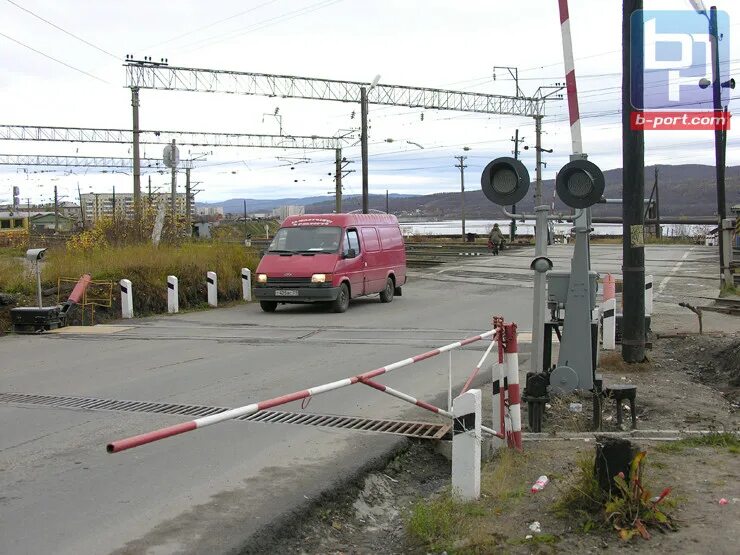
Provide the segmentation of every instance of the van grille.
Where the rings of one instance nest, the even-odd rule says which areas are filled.
[[[268,277],[268,281],[265,285],[269,287],[291,286],[304,285],[311,285],[311,277]]]

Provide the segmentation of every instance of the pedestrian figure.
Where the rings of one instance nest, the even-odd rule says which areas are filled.
[[[498,255],[499,250],[503,248],[505,240],[503,234],[499,228],[498,224],[494,224],[493,228],[490,233],[488,239],[488,247],[490,252],[494,255]]]

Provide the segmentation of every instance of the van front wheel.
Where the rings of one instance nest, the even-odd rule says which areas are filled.
[[[264,301],[260,301],[260,306],[263,311],[268,313],[275,312],[278,303],[275,301],[266,301],[262,300]]]
[[[343,313],[348,309],[349,305],[350,295],[349,290],[346,284],[342,283],[340,287],[339,292],[336,299],[332,302],[332,310],[337,313]]]
[[[380,299],[382,303],[388,303],[392,301],[394,296],[395,289],[395,285],[392,278],[388,277],[385,288],[380,294]]]

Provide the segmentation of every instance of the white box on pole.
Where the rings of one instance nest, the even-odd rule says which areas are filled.
[[[167,287],[168,309],[168,313],[174,314],[179,312],[179,297],[178,278],[171,275],[167,277]]]
[[[121,300],[122,314],[122,318],[129,319],[134,317],[133,308],[133,299],[132,284],[130,280],[126,279],[122,279],[120,282]]]
[[[242,284],[243,294],[243,300],[248,301],[252,301],[251,280],[251,271],[247,268],[242,268],[241,271]]]
[[[218,302],[217,299],[217,276],[215,272],[208,271],[207,274],[207,292],[208,304],[213,307],[217,307]]]
[[[477,500],[480,496],[481,444],[481,391],[477,389],[472,389],[454,399],[453,404],[454,423],[453,428],[452,463],[452,494],[457,500],[464,501]]]

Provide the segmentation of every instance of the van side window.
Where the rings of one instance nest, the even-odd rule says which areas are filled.
[[[360,229],[363,238],[363,242],[367,251],[370,252],[375,252],[380,250],[380,244],[377,233],[375,228],[371,227],[364,227]]]
[[[378,230],[380,234],[381,242],[384,250],[403,248],[403,240],[399,227],[389,227],[379,227]]]
[[[355,255],[359,255],[361,250],[360,245],[358,234],[356,229],[351,229],[347,231],[346,239],[343,248],[343,254],[347,256],[349,249],[354,249]]]

